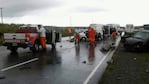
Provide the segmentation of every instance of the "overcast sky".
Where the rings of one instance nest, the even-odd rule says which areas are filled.
[[[3,9],[4,23],[19,23],[36,24],[40,24],[58,26],[90,26],[88,25],[92,23],[103,24],[111,24],[109,23],[119,24],[123,26],[127,24],[141,25],[149,23],[149,14],[148,10],[149,10],[148,0],[0,0],[0,5]]]

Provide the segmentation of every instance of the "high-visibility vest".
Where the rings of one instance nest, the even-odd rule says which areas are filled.
[[[72,33],[72,29],[70,28],[68,28],[68,33]]]
[[[113,32],[112,35],[113,39],[116,39],[117,33],[118,32]]]

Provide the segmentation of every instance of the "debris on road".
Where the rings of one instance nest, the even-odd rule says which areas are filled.
[[[149,69],[146,69],[146,73],[149,73]]]
[[[86,64],[86,61],[81,62],[85,64]]]
[[[30,66],[27,66],[19,68],[19,70],[23,70],[30,69],[32,68]]]
[[[120,76],[119,76],[115,79],[120,80],[123,78]]]
[[[5,79],[6,77],[2,75],[1,77],[0,75],[0,79]]]
[[[147,66],[146,69],[146,73],[149,73],[149,66]]]
[[[6,78],[2,72],[0,72],[0,79],[5,79]]]
[[[111,64],[113,63],[113,59],[110,60],[106,63]]]
[[[59,46],[62,48],[62,45]]]
[[[134,61],[136,61],[136,58],[133,58]]]

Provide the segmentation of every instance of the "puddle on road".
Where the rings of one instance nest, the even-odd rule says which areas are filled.
[[[31,69],[31,67],[29,66],[25,66],[18,69],[21,70],[19,71]]]
[[[89,50],[88,63],[90,65],[94,64],[95,54],[95,47],[91,46],[90,45]]]
[[[46,52],[42,51],[44,52],[39,53],[39,64],[43,65],[52,64],[60,64],[61,62],[61,56],[59,56],[59,53],[55,50],[57,49],[51,49],[50,51]]]
[[[0,80],[3,79],[5,79],[6,78],[3,72],[0,72]]]

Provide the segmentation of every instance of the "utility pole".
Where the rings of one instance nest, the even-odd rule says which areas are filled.
[[[92,24],[94,24],[94,18],[92,16]]]
[[[69,20],[70,26],[72,26],[72,19],[70,15]]]
[[[1,10],[1,22],[3,25],[3,13],[2,9],[4,8],[0,8]]]

